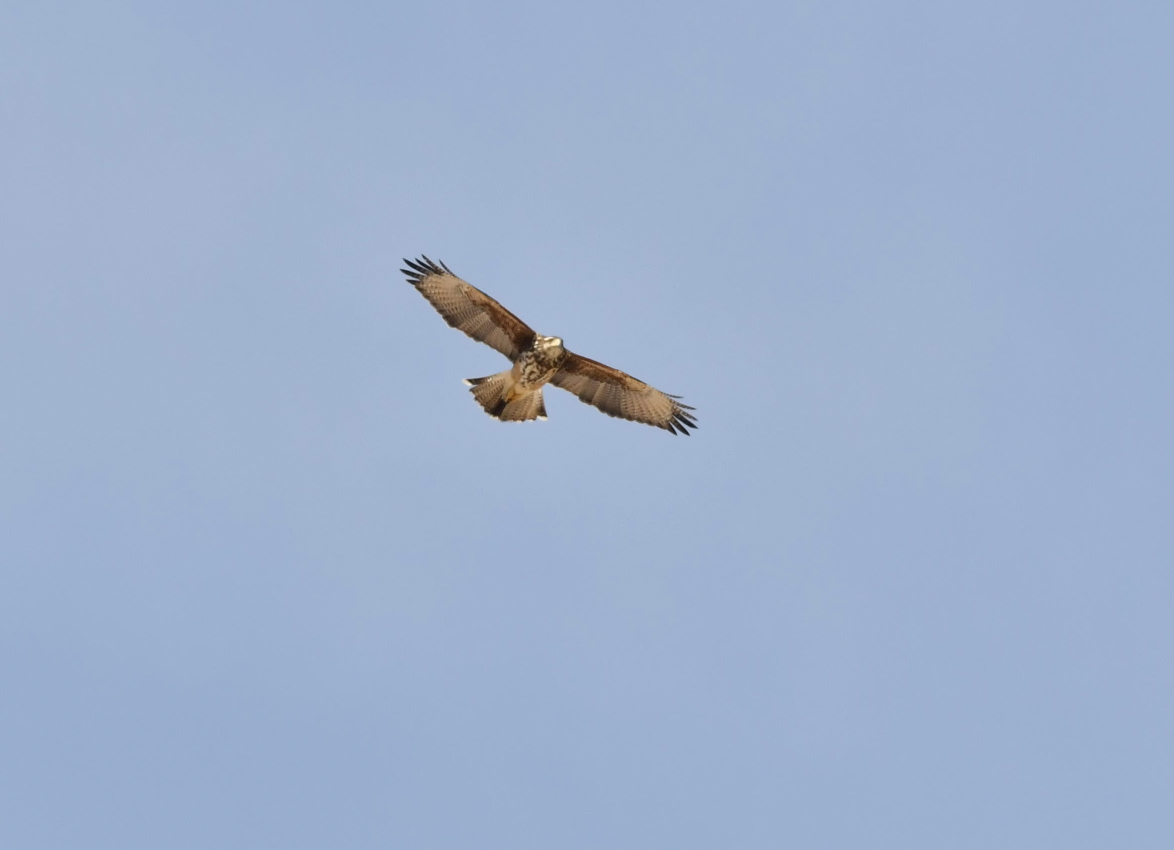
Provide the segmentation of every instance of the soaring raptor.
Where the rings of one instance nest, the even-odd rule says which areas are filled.
[[[490,416],[507,422],[546,419],[542,388],[548,382],[570,392],[610,416],[648,424],[676,434],[689,434],[688,428],[697,428],[691,407],[621,371],[568,351],[560,338],[539,335],[497,301],[453,274],[443,262],[434,262],[423,255],[419,260],[403,260],[408,267],[402,270],[411,284],[428,300],[449,325],[494,348],[512,361],[512,368],[492,376],[465,380],[476,400]]]

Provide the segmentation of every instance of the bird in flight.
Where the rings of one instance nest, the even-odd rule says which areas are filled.
[[[688,429],[697,427],[691,407],[625,373],[567,350],[560,338],[540,335],[492,298],[453,274],[443,262],[434,262],[423,255],[417,260],[404,259],[406,279],[429,301],[447,323],[477,341],[485,343],[510,359],[513,367],[495,375],[465,380],[476,400],[490,416],[503,421],[546,420],[542,388],[547,382],[566,390],[610,416],[648,424],[676,434],[690,434]]]

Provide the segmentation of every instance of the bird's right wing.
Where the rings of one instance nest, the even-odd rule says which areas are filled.
[[[514,361],[523,350],[530,347],[535,337],[534,331],[494,299],[453,274],[443,262],[436,263],[424,256],[417,260],[404,260],[408,267],[401,270],[410,282],[432,305],[450,326],[462,331],[476,341],[483,342]]]

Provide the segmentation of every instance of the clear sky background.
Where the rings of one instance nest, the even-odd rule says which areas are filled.
[[[1174,830],[1174,5],[1160,2],[816,3],[17,3],[0,25],[0,846],[7,848],[1033,848],[1171,848]],[[552,388],[547,423],[503,425],[483,415],[459,380],[504,369],[501,356],[451,330],[401,277],[401,256],[438,257],[535,327],[696,405],[700,429],[689,439],[609,418]]]

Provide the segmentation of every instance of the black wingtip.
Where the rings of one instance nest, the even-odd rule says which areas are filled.
[[[680,396],[669,396],[672,400],[672,413],[668,426],[671,431],[675,427],[674,433],[680,433],[690,437],[690,430],[698,427],[694,416],[690,413],[694,408],[679,401]]]
[[[433,261],[425,255],[421,254],[419,258],[414,261],[403,257],[403,262],[409,268],[401,268],[400,270],[414,286],[418,286],[424,279],[431,275],[453,274],[442,261],[438,263]]]

